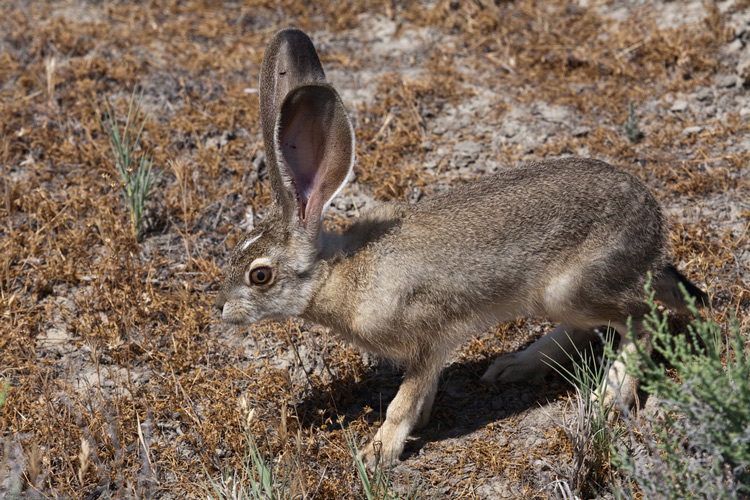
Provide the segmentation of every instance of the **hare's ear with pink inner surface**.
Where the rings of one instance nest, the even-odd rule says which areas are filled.
[[[352,169],[354,158],[354,132],[346,111],[337,92],[328,84],[311,84],[296,88],[288,94],[280,109],[275,140],[279,158],[279,167],[283,176],[289,175],[293,185],[287,187],[289,196],[296,200],[296,212],[293,217],[309,231],[315,234],[319,231],[324,210],[336,194],[343,188]]]

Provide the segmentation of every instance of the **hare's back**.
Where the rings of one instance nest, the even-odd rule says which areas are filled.
[[[557,240],[565,240],[569,248],[586,240],[596,240],[600,243],[627,237],[650,241],[662,235],[662,216],[658,203],[648,188],[636,178],[601,161],[578,159],[564,159],[544,162],[526,164],[499,172],[427,200],[415,206],[408,221],[416,226],[427,226],[436,237],[454,236],[458,246],[471,242],[493,244],[521,242],[534,248],[551,244]]]
[[[574,263],[596,262],[603,267],[619,266],[629,267],[634,277],[656,268],[664,253],[665,237],[661,212],[658,203],[647,187],[634,177],[600,161],[575,159],[527,164],[499,172],[414,205],[405,218],[398,235],[394,234],[392,255],[400,255],[405,262],[420,262],[435,279],[449,287],[457,265],[463,274],[495,288],[498,281],[515,287],[520,283],[538,283],[545,275],[567,269]]]

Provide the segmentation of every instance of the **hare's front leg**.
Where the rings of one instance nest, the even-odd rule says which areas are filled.
[[[388,407],[385,420],[371,442],[366,446],[362,453],[362,458],[367,467],[374,468],[379,461],[385,465],[390,465],[397,461],[404,448],[406,440],[412,430],[418,425],[425,425],[428,421],[436,393],[438,378],[442,365],[443,358],[437,354],[414,363],[410,363],[407,367],[404,379],[396,396]]]

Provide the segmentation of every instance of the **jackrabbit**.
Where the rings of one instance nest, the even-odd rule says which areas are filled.
[[[558,328],[523,351],[498,358],[482,378],[489,381],[518,381],[550,371],[549,365],[566,360],[565,350],[589,340],[594,329],[606,324],[623,333],[629,316],[643,348],[650,352],[650,339],[642,327],[644,286],[650,272],[657,298],[672,309],[686,309],[678,284],[705,304],[707,295],[685,279],[668,261],[665,225],[657,200],[641,182],[603,162],[587,159],[567,159],[530,163],[502,171],[414,204],[388,202],[361,216],[343,235],[323,231],[323,212],[348,179],[354,163],[354,131],[338,93],[327,82],[312,41],[301,31],[290,29],[277,32],[266,49],[260,74],[260,114],[273,201],[266,218],[237,244],[228,262],[225,281],[215,301],[228,323],[249,324],[265,318],[299,317],[328,327],[359,347],[405,365],[404,383],[387,409],[386,419],[362,454],[368,465],[397,460],[412,429],[429,420],[441,368],[448,355],[463,339],[498,322],[536,314],[561,322]],[[623,335],[620,359],[611,366],[606,401],[619,396],[632,403],[638,382],[623,370],[635,346]]]

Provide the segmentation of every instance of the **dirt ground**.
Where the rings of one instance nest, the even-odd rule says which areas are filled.
[[[262,448],[293,469],[291,489],[303,498],[355,498],[362,494],[343,432],[363,443],[371,437],[400,383],[400,370],[340,342],[334,332],[294,320],[239,329],[222,323],[212,304],[229,252],[244,231],[265,214],[269,197],[258,114],[257,76],[265,45],[275,31],[288,25],[303,28],[315,42],[330,82],[338,89],[353,120],[358,141],[354,180],[334,201],[327,222],[336,229],[383,199],[415,201],[493,171],[533,159],[581,156],[603,159],[645,180],[661,200],[671,227],[671,246],[677,267],[712,294],[717,321],[725,322],[736,312],[744,337],[750,335],[750,7],[748,0],[623,0],[372,2],[368,0],[304,2],[182,2],[1,2],[0,17],[0,380],[8,384],[7,400],[0,411],[0,493],[22,481],[21,498],[204,498],[208,478],[238,470],[248,448],[242,434],[248,408],[255,410],[249,425]],[[559,377],[537,384],[485,387],[479,378],[495,356],[522,348],[554,326],[539,317],[503,325],[468,340],[444,368],[430,425],[415,434],[393,476],[399,492],[419,484],[426,498],[556,498],[555,484],[573,474],[571,442],[561,428],[573,390]],[[116,180],[112,152],[95,113],[108,101],[124,119],[133,89],[143,89],[143,110],[148,114],[141,150],[153,152],[159,182],[146,210],[146,231],[137,241]],[[624,131],[631,100],[642,138],[633,143]],[[584,495],[608,497],[607,487],[592,480]]]

